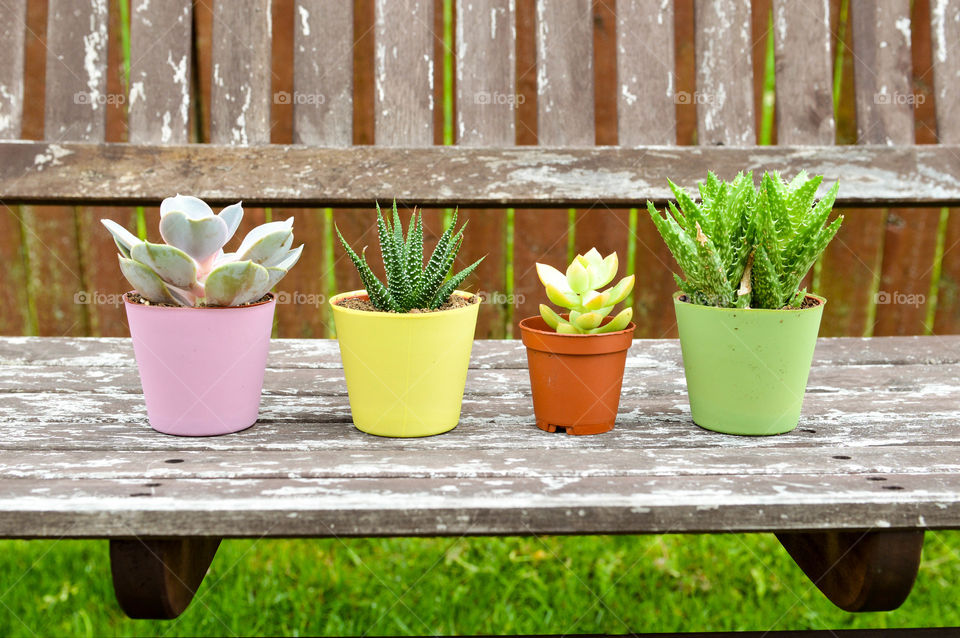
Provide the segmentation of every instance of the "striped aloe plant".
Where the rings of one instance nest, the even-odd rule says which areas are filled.
[[[424,266],[423,224],[422,213],[415,210],[411,216],[405,237],[395,201],[392,210],[392,220],[385,218],[377,204],[379,242],[387,280],[385,285],[374,275],[365,257],[365,249],[358,255],[350,246],[336,227],[336,232],[347,254],[355,266],[366,289],[371,303],[379,310],[406,313],[413,309],[436,309],[445,303],[457,288],[478,266],[482,258],[448,278],[461,245],[466,224],[456,230],[457,215],[455,211],[451,224],[443,233],[430,257]]]

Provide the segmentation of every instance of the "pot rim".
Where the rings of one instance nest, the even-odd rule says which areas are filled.
[[[123,294],[124,304],[132,307],[141,308],[153,311],[169,311],[173,312],[182,311],[240,311],[251,309],[270,304],[276,304],[276,296],[272,292],[268,292],[269,299],[252,304],[248,304],[241,306],[205,306],[201,307],[173,306],[147,305],[136,303],[130,300],[129,296],[138,291],[132,290]]]
[[[336,302],[344,299],[356,297],[369,297],[365,289],[350,291],[337,294],[330,298],[328,302],[335,312],[356,316],[380,316],[400,320],[422,320],[440,316],[448,316],[452,314],[469,312],[476,306],[480,304],[481,299],[479,294],[456,289],[452,294],[465,298],[475,297],[476,301],[467,306],[435,312],[413,313],[375,312],[354,309],[341,306]]]
[[[636,328],[636,324],[631,321],[626,328],[622,330],[608,333],[588,334],[572,334],[558,333],[553,330],[543,330],[531,327],[526,323],[531,320],[542,319],[541,315],[534,315],[521,320],[519,323],[521,330],[546,336],[567,339],[577,339],[597,337],[612,337],[621,335],[628,332],[632,334]]]
[[[675,305],[684,304],[693,307],[707,309],[710,311],[723,312],[767,313],[798,312],[808,312],[823,308],[827,304],[827,299],[821,296],[811,293],[806,293],[804,297],[811,297],[821,302],[816,306],[798,309],[796,308],[782,308],[778,309],[756,308],[723,308],[712,306],[706,306],[692,303],[680,300],[680,297],[686,294],[681,291],[677,291],[672,296]]]

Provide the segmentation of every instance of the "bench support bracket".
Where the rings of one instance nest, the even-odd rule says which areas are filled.
[[[197,537],[176,539],[168,538],[110,539],[110,561],[115,594],[120,607],[130,618],[157,619],[173,619],[180,615],[189,605],[201,583],[222,539],[216,538]]]
[[[777,538],[797,564],[826,597],[838,607],[849,612],[884,611],[896,609],[903,603],[911,591],[919,568],[924,537],[924,530],[914,531],[876,531],[779,533]]]

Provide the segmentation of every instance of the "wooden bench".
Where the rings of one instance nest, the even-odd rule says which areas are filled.
[[[447,436],[415,441],[380,440],[352,430],[335,341],[277,340],[271,354],[259,425],[239,435],[201,441],[166,437],[149,430],[128,341],[15,337],[0,339],[0,536],[22,538],[109,538],[116,597],[130,616],[173,618],[187,606],[222,538],[406,535],[773,532],[825,595],[845,610],[894,609],[907,596],[918,568],[924,530],[959,528],[960,337],[833,339],[819,343],[800,428],[790,435],[760,439],[726,437],[699,430],[689,420],[678,345],[672,341],[638,341],[631,352],[618,427],[608,435],[583,438],[545,435],[534,428],[523,351],[516,341],[476,343],[461,425]],[[915,145],[910,80],[909,1],[852,2],[859,146],[833,146],[831,35],[825,3],[773,1],[779,146],[756,146],[750,58],[750,3],[744,0],[696,3],[698,146],[675,146],[676,106],[672,6],[655,0],[617,0],[618,146],[596,146],[591,14],[588,0],[537,0],[537,147],[518,147],[515,110],[494,96],[517,96],[513,0],[456,0],[456,146],[434,146],[435,4],[429,0],[375,0],[374,146],[351,146],[353,10],[349,2],[297,0],[293,86],[302,95],[324,96],[323,104],[294,102],[293,145],[270,145],[270,0],[219,0],[213,10],[210,144],[190,144],[192,1],[132,2],[128,144],[104,144],[107,4],[82,0],[49,0],[44,141],[21,141],[26,0],[6,0],[11,7],[0,33],[0,46],[13,57],[0,73],[0,194],[6,204],[34,204],[53,220],[60,205],[154,205],[174,191],[260,206],[369,206],[374,199],[470,207],[630,207],[668,199],[667,177],[690,189],[711,168],[726,178],[741,169],[807,171],[843,181],[838,202],[845,206],[947,206],[960,204],[960,92],[954,90],[960,62],[960,1],[936,2],[932,12],[938,144]],[[531,211],[516,215],[516,237],[537,245],[562,235],[557,216]],[[876,233],[875,223],[852,210],[847,225]],[[100,278],[123,287],[118,272]]]

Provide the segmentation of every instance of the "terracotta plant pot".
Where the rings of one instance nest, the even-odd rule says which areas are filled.
[[[480,303],[438,312],[403,314],[358,310],[337,305],[340,300],[352,297],[368,298],[365,290],[337,294],[331,301],[354,425],[360,430],[375,435],[393,437],[418,437],[439,434],[453,429],[458,423]],[[453,294],[471,298],[471,293],[457,291]]]
[[[257,419],[274,315],[275,301],[271,294],[271,300],[249,306],[222,308],[197,308],[150,306],[134,303],[125,296],[125,307],[151,427],[160,432],[183,436],[210,436],[237,432],[253,425]]]
[[[674,301],[692,418],[696,424],[706,429],[729,434],[752,435],[769,435],[787,432],[797,427],[825,300],[810,294],[820,304],[799,310],[735,309],[696,305],[681,300],[681,293],[675,293]]]
[[[627,352],[632,342],[635,324],[631,323],[624,330],[607,334],[585,335],[558,334],[547,325],[541,317],[536,316],[521,320],[522,341],[526,347],[536,423],[539,428],[551,432],[562,429],[568,434],[598,434],[612,430],[616,421]]]

